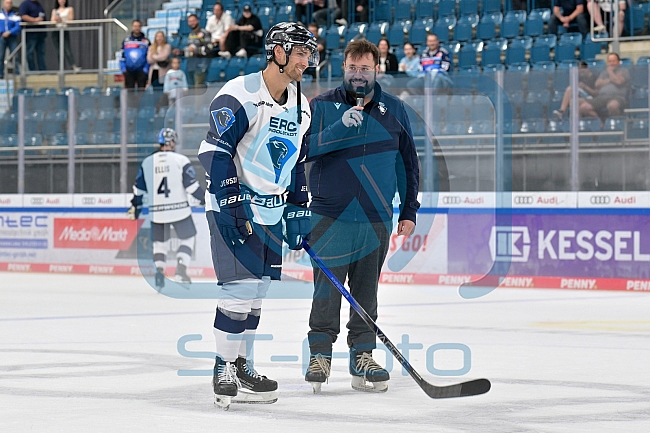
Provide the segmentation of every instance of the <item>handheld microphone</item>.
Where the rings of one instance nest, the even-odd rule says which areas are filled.
[[[355,96],[356,100],[356,104],[359,108],[364,106],[364,99],[365,95],[364,88],[360,86],[356,88],[356,94]],[[361,128],[361,123],[357,128],[357,132],[359,133]]]

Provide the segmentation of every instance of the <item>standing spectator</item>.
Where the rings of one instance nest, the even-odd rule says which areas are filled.
[[[326,50],[327,44],[325,38],[319,36],[318,31],[319,30],[318,25],[314,22],[309,24],[308,29],[316,38],[318,49],[320,62],[322,63],[326,58]],[[309,67],[305,72],[305,74],[309,75],[315,78],[316,76],[316,67]]]
[[[378,47],[364,39],[350,42],[344,52],[344,77],[342,85],[312,99],[310,105],[312,116],[310,129],[305,137],[305,143],[309,146],[308,161],[313,161],[309,179],[309,189],[312,195],[310,207],[313,217],[311,237],[313,249],[320,255],[333,274],[341,281],[348,281],[351,294],[374,321],[378,320],[377,297],[380,272],[388,251],[390,235],[393,227],[393,198],[397,191],[401,202],[396,235],[409,237],[415,228],[419,179],[418,158],[405,106],[398,98],[385,92],[376,81],[379,59]],[[341,296],[320,268],[314,266],[314,292],[309,324],[310,363],[305,378],[317,392],[330,375],[333,344],[340,333]],[[376,335],[351,308],[347,340],[350,351],[349,371],[352,376],[352,387],[358,390],[378,392],[386,391],[390,373],[373,360],[372,350],[376,348]],[[358,106],[357,98],[363,98],[362,106]]]
[[[74,8],[68,5],[68,0],[55,0],[55,6],[52,11],[51,16],[51,21],[57,22],[57,27],[63,28],[67,27],[67,22],[74,20]],[[70,33],[64,31],[64,55],[65,59],[72,68],[76,74],[82,69],[76,65],[74,57],[72,53],[70,41]],[[59,37],[59,31],[52,32],[52,36],[56,52],[59,53],[59,46],[60,42]],[[63,58],[58,60],[63,61]]]
[[[300,23],[309,22],[312,20],[312,17],[307,16],[307,5],[311,3],[313,4],[313,12],[315,13],[325,7],[326,0],[295,0],[295,16],[296,20]]]
[[[395,55],[389,52],[390,48],[390,45],[387,39],[382,38],[377,45],[379,52],[379,68],[380,72],[385,73],[396,73],[398,70],[398,63],[397,59]]]
[[[188,36],[188,43],[183,51],[176,49],[173,51],[175,55],[183,55],[188,58],[187,69],[191,85],[202,85],[205,81],[206,75],[210,60],[208,56],[211,52],[211,34],[205,29],[201,28],[199,19],[196,14],[190,14],[187,18],[187,23],[191,30]]]
[[[589,25],[585,11],[585,0],[554,0],[554,5],[552,14],[548,29],[548,34],[557,34],[558,30],[558,25],[562,25],[566,29],[570,28],[571,23],[577,23],[580,32],[584,38],[589,32]]]
[[[20,32],[20,17],[13,10],[12,0],[4,0],[2,9],[0,12],[0,32],[2,36],[0,39],[0,79],[4,79],[4,61],[7,48],[10,53],[14,51],[18,44],[18,36]],[[14,56],[15,66],[14,73],[19,74],[17,56]]]
[[[147,62],[147,54],[150,43],[141,31],[142,25],[141,21],[136,19],[132,23],[132,33],[122,42],[123,57],[120,64],[125,80],[125,87],[129,89],[133,89],[137,86],[139,90],[143,90],[146,85],[148,77],[149,65]]]
[[[242,12],[242,16],[237,23],[232,29],[231,34],[233,38],[238,37],[239,45],[239,50],[234,54],[238,57],[248,57],[250,52],[262,50],[263,32],[261,22],[257,16],[253,14],[250,4],[245,4]]]
[[[606,2],[602,2],[602,6],[600,6],[601,1],[587,0],[587,8],[589,13],[593,18],[595,24],[594,31],[597,32],[605,31],[606,27],[603,21],[601,8],[611,13],[612,11],[612,3],[608,1]],[[619,1],[618,24],[619,28],[619,37],[622,33],[624,28],[626,1]]]
[[[40,70],[42,71],[46,70],[45,57],[45,44],[46,32],[28,32],[26,35],[26,53],[29,69],[32,71]],[[45,21],[45,10],[38,0],[24,0],[19,7],[19,14],[23,22],[30,23],[38,23]],[[34,60],[34,54],[36,57],[36,63]]]
[[[185,72],[180,69],[180,58],[174,56],[171,60],[171,69],[165,74],[164,78],[163,93],[167,96],[170,106],[179,96],[179,89],[185,90],[188,89],[188,84]]]
[[[622,67],[619,55],[616,53],[609,53],[607,57],[607,67],[599,76],[595,83],[595,86],[598,92],[594,98],[589,100],[586,99],[581,102],[579,108],[581,117],[594,117],[599,116],[602,118],[621,115],[627,103],[627,95],[629,90],[630,80],[630,73],[626,68]]]
[[[405,57],[402,58],[399,63],[398,70],[405,73],[410,77],[416,77],[420,74],[421,70],[420,59],[416,54],[417,52],[414,46],[411,43],[407,42],[403,45]]]
[[[163,31],[158,31],[155,35],[154,40],[147,52],[147,61],[149,65],[148,82],[155,88],[159,88],[163,87],[164,75],[168,73],[172,48],[168,42]]]
[[[232,16],[228,13],[224,13],[223,7],[221,3],[216,3],[213,8],[213,15],[207,20],[206,29],[211,34],[211,40],[214,50],[217,51],[220,56],[229,58],[230,54],[226,49],[226,40],[229,32],[234,23]]]

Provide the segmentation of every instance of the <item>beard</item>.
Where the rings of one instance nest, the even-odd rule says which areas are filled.
[[[344,86],[346,91],[352,93],[356,93],[358,88],[361,87],[363,88],[363,94],[367,95],[374,90],[375,80],[376,76],[376,72],[372,72],[374,73],[371,75],[360,77],[359,76],[345,77],[344,82]]]

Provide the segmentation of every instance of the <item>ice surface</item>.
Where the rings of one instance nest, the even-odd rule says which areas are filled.
[[[484,396],[446,400],[430,400],[394,362],[387,394],[360,393],[351,389],[346,359],[334,359],[332,376],[318,396],[303,379],[303,344],[306,336],[310,302],[305,299],[266,299],[258,333],[272,336],[273,341],[258,341],[255,351],[256,369],[280,383],[280,400],[272,405],[233,405],[227,413],[213,405],[210,376],[179,376],[178,370],[211,370],[214,361],[206,358],[190,358],[179,353],[179,338],[187,341],[180,350],[187,355],[215,352],[212,330],[215,300],[173,300],[155,292],[142,278],[134,277],[0,273],[0,432],[266,432],[419,432],[649,432],[650,424],[650,293],[638,293],[499,289],[480,299],[464,300],[452,288],[386,285],[380,288],[379,325],[396,345],[404,338],[424,348],[410,351],[411,364],[431,383],[443,384],[483,377],[492,380],[492,390]],[[461,377],[434,376],[427,369],[427,349],[438,343],[461,343],[471,348],[471,369]],[[465,361],[460,350],[442,350],[429,357],[429,369],[462,370]],[[345,353],[345,331],[334,349]],[[385,363],[383,351],[375,351],[377,361]],[[343,330],[348,312],[342,314]]]

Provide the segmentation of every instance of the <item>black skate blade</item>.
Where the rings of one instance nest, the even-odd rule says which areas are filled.
[[[428,396],[432,398],[450,398],[471,396],[480,395],[488,392],[491,387],[490,381],[486,379],[478,379],[459,384],[444,386],[438,386],[432,385],[426,382],[420,384],[421,387]]]

